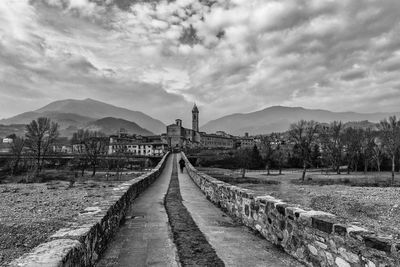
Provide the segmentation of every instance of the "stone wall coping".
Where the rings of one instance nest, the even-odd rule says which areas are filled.
[[[16,260],[12,262],[11,266],[19,266],[40,267],[44,267],[63,266],[63,263],[69,254],[73,253],[75,251],[82,251],[82,244],[78,240],[68,239],[57,239],[41,244],[35,248],[31,252]]]
[[[268,195],[259,196],[252,190],[238,187],[219,180],[195,169],[189,161],[184,153],[181,153],[186,162],[190,177],[192,177],[201,189],[205,186],[214,188],[215,192],[219,194],[219,199],[215,200],[207,194],[211,193],[203,190],[210,200],[221,206],[231,204],[223,203],[226,194],[224,190],[234,192],[241,202],[242,207],[235,211],[232,215],[240,218],[249,227],[257,229],[260,233],[264,234],[261,224],[254,224],[254,217],[253,213],[267,213],[271,212],[271,208],[275,210],[281,220],[292,221],[307,228],[315,230],[315,244],[320,246],[323,249],[328,249],[329,246],[317,240],[325,240],[323,236],[340,240],[347,240],[351,243],[350,248],[355,248],[361,245],[367,249],[366,255],[379,255],[375,257],[381,262],[383,258],[388,257],[389,265],[382,265],[382,266],[400,266],[400,240],[378,234],[363,227],[349,223],[344,219],[330,213],[292,205]],[[348,256],[341,247],[341,252],[350,263],[353,256]],[[338,266],[338,262],[342,262],[342,258],[336,258],[336,265],[332,263],[328,266]],[[303,253],[296,252],[291,254],[296,257],[300,257]],[[314,246],[310,245],[312,249],[311,253],[315,252]],[[375,266],[373,262],[367,261],[371,266]],[[196,181],[195,177],[199,177],[203,180]],[[209,185],[203,185],[204,181],[211,184]],[[260,204],[263,208],[260,212]],[[335,247],[332,251],[338,251]],[[328,259],[330,254],[327,251]],[[222,189],[223,194],[219,193]],[[232,200],[226,199],[228,202]],[[224,206],[225,211],[227,206]]]
[[[88,207],[81,211],[75,221],[68,227],[60,229],[50,237],[47,242],[40,244],[31,251],[23,255],[19,258],[11,262],[8,266],[17,267],[40,267],[89,266],[94,266],[98,256],[98,249],[103,250],[105,245],[100,242],[106,242],[118,228],[120,223],[128,209],[130,204],[140,191],[143,191],[160,173],[165,165],[169,153],[167,153],[152,171],[125,182],[119,185],[113,189],[112,194],[95,206]]]

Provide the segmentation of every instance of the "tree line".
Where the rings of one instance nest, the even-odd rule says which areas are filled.
[[[26,135],[21,137],[14,134],[7,136],[13,140],[10,144],[10,148],[12,155],[8,163],[11,171],[11,175],[17,174],[22,170],[27,171],[31,176],[30,181],[36,181],[43,169],[45,162],[45,157],[53,153],[52,147],[56,142],[59,135],[59,124],[52,122],[49,118],[41,117],[30,122],[26,127]],[[100,163],[101,156],[107,155],[109,139],[104,133],[98,131],[82,130],[78,130],[72,137],[70,141],[78,155],[70,162],[73,170],[80,170],[83,177],[86,168],[91,168],[93,177],[96,173],[96,170]],[[117,156],[116,159],[108,160],[104,163],[108,169],[117,168],[117,175],[127,159],[119,159]],[[21,160],[23,156],[28,156],[30,163],[28,168],[25,163],[22,167]],[[125,147],[121,147],[116,154],[124,153]]]
[[[297,164],[300,163],[303,170],[301,179],[304,180],[307,168],[311,167],[320,168],[320,167],[329,168],[340,174],[341,170],[341,166],[345,166],[348,173],[352,171],[358,171],[358,167],[361,162],[364,167],[364,172],[367,172],[369,166],[374,165],[377,171],[381,171],[382,164],[385,158],[389,158],[391,163],[391,182],[394,182],[396,162],[400,160],[400,120],[393,116],[378,122],[376,129],[347,127],[340,121],[335,121],[327,125],[311,121],[302,120],[296,123],[291,124],[285,138],[277,138],[277,134],[268,135],[262,138],[260,149],[264,155],[267,170],[273,162],[281,169],[284,161],[290,166],[297,160]]]
[[[316,168],[326,172],[331,171],[340,174],[343,169],[348,173],[362,170],[366,172],[372,169],[379,171],[391,169],[391,182],[394,183],[396,164],[400,162],[400,121],[394,116],[378,122],[375,128],[348,127],[340,121],[335,121],[329,124],[302,120],[290,125],[288,131],[281,133],[274,133],[260,137],[260,142],[251,148],[241,148],[220,156],[216,155],[201,160],[199,165],[234,169],[241,168],[243,177],[246,169],[266,169],[269,175],[271,168],[278,169],[280,175],[283,168],[302,168],[301,178],[303,182],[308,168]]]

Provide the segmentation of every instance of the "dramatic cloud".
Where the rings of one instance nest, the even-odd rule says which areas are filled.
[[[232,112],[248,112],[274,105],[304,106],[310,108],[321,108],[339,111],[351,110],[364,112],[385,111],[397,111],[400,103],[400,23],[400,5],[397,1],[351,0],[324,1],[318,0],[178,0],[174,1],[80,0],[1,0],[0,5],[0,113],[1,118],[38,107],[56,99],[89,97],[147,113],[168,123],[176,117],[183,117],[186,122],[189,118],[188,110],[194,101],[199,105],[203,122]]]

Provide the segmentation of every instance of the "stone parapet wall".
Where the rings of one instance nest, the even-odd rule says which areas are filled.
[[[209,200],[231,216],[237,218],[245,225],[260,233],[263,237],[278,246],[291,255],[308,266],[367,267],[400,266],[400,241],[392,238],[379,236],[361,227],[349,224],[332,214],[324,212],[311,210],[305,210],[288,204],[270,196],[256,196],[252,191],[225,183],[196,170],[182,153],[189,175],[204,193]]]
[[[109,240],[117,231],[134,199],[158,178],[165,165],[168,154],[166,154],[159,163],[152,171],[132,180],[123,183],[114,189],[113,194],[97,205],[93,207],[86,208],[73,223],[71,227],[61,229],[51,236],[48,242],[39,245],[30,252],[15,260],[9,266],[13,267],[17,266],[30,267],[94,266],[99,256],[105,249]]]

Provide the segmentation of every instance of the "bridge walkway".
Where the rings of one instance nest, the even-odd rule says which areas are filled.
[[[170,155],[163,171],[157,180],[136,199],[127,215],[125,224],[120,229],[108,246],[105,252],[96,266],[104,267],[119,266],[158,266],[162,267],[169,266],[179,266],[177,259],[177,252],[173,240],[169,225],[168,218],[164,205],[164,197],[167,191],[172,171],[172,162],[173,158]]]
[[[232,219],[207,200],[205,196],[184,170],[184,174],[179,172],[178,176],[183,203],[197,225],[215,250],[219,258],[224,262],[226,266],[242,266],[285,267],[304,266],[287,254],[278,249],[271,243],[262,238],[257,236],[244,226],[236,225]],[[179,160],[180,156],[176,158]]]
[[[166,211],[163,202],[171,177],[172,172],[173,160],[180,160],[180,155],[176,157],[170,156],[162,173],[158,179],[144,192],[136,199],[127,215],[127,220],[110,243],[96,266],[104,267],[117,266],[162,266],[171,267],[180,266],[177,251],[173,241]],[[278,249],[266,240],[256,236],[245,227],[235,224],[231,218],[226,215],[206,199],[204,195],[187,174],[185,169],[184,174],[178,173],[180,189],[184,205],[199,228],[216,252],[218,257],[228,266],[239,266],[288,267],[303,266],[291,257]]]

